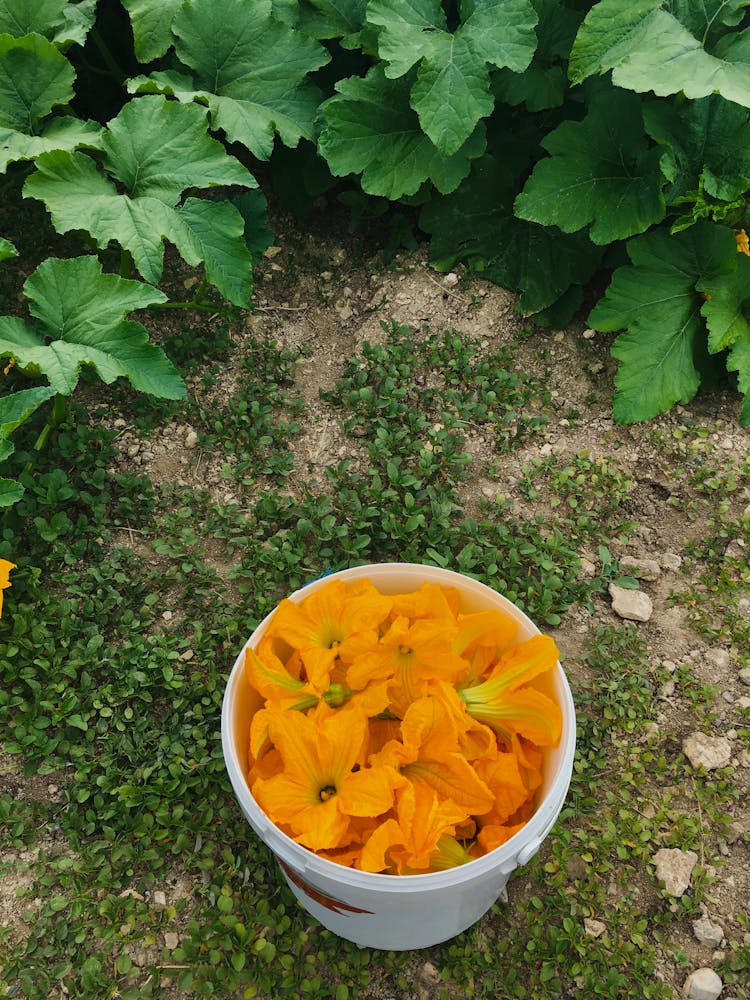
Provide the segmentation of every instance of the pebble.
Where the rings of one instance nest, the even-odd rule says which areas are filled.
[[[698,860],[698,855],[693,851],[683,851],[679,849],[663,849],[656,852],[652,858],[658,880],[663,883],[666,891],[672,896],[680,898],[689,887],[692,872]]]
[[[646,622],[650,620],[653,613],[653,604],[648,595],[640,591],[620,587],[614,584],[610,584],[608,589],[612,600],[612,609],[620,617],[627,620]]]
[[[744,685],[750,686],[750,667],[746,667],[739,671],[739,679]]]
[[[662,568],[666,570],[673,571],[679,570],[682,564],[682,558],[675,553],[667,552],[661,555],[660,560]]]
[[[693,732],[684,739],[682,745],[683,751],[694,768],[703,767],[707,770],[717,769],[728,765],[732,754],[731,742],[722,736],[712,737],[700,732]]]
[[[750,697],[746,696],[742,696],[736,700],[735,705],[738,709],[745,710],[750,709]]]
[[[453,287],[457,285],[459,280],[458,275],[454,272],[448,272],[443,279],[443,284],[446,286]]]
[[[721,647],[712,647],[705,652],[704,657],[707,661],[720,670],[726,670],[730,665],[731,660],[729,652]]]
[[[724,937],[724,930],[720,925],[713,923],[708,917],[702,917],[692,922],[693,932],[696,938],[700,943],[709,944],[715,947],[720,945]]]
[[[423,964],[419,972],[419,977],[421,981],[427,985],[436,986],[440,984],[441,978],[439,971],[433,963],[426,961]]]
[[[160,890],[156,890],[153,894],[153,898],[155,905],[165,907],[167,902],[165,893]]]
[[[596,331],[590,328],[583,331],[582,337],[587,340],[593,339],[596,335]]]
[[[653,559],[636,557],[625,555],[620,560],[620,567],[627,573],[639,579],[652,581],[657,579],[661,573],[661,568],[660,563]]]
[[[175,950],[179,945],[179,936],[174,932],[164,932],[164,943],[166,948],[171,951]]]
[[[196,448],[198,443],[198,437],[197,433],[193,429],[187,433],[184,442],[184,448],[191,450]]]
[[[596,938],[601,937],[606,931],[606,925],[600,921],[592,918],[584,918],[584,927],[586,935]]]
[[[723,982],[716,972],[712,968],[704,967],[692,972],[688,977],[683,987],[683,995],[690,1000],[717,1000],[723,988]]]

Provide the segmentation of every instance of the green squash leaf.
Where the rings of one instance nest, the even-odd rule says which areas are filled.
[[[0,262],[7,259],[13,258],[18,256],[18,252],[15,246],[9,241],[4,238],[0,237]]]
[[[69,396],[77,385],[82,365],[91,365],[106,384],[125,376],[136,389],[162,398],[179,399],[185,397],[185,388],[181,378],[162,350],[148,342],[148,332],[141,324],[124,319],[125,313],[167,300],[166,296],[155,288],[111,274],[103,274],[98,260],[92,256],[64,260],[49,258],[25,281],[24,292],[29,301],[29,311],[37,322],[27,323],[15,316],[0,316],[0,356],[14,358],[21,368],[47,376],[53,392]]]
[[[492,91],[496,98],[512,106],[524,104],[527,110],[533,112],[561,106],[565,98],[567,90],[567,78],[566,65],[572,44],[583,17],[582,12],[569,9],[557,0],[531,0],[538,17],[536,29],[538,44],[530,65],[520,73],[505,68],[497,70],[492,76]]]
[[[706,320],[709,332],[708,345],[709,351],[716,353],[743,339],[750,341],[750,258],[738,253],[736,267],[732,274],[702,280],[697,286],[699,291],[705,294],[706,300],[700,309]]]
[[[730,347],[726,362],[727,369],[738,373],[737,384],[738,390],[743,394],[744,399],[739,418],[741,425],[746,426],[750,425],[750,336],[744,335],[737,339],[734,344]]]
[[[659,149],[650,147],[643,128],[640,98],[632,94],[611,90],[591,101],[589,112],[582,122],[564,122],[542,140],[542,144],[552,156],[538,163],[515,203],[516,214],[521,218],[547,225],[556,225],[565,232],[576,232],[591,223],[590,238],[595,243],[603,245],[644,231],[665,217],[665,209],[659,164],[662,154]]]
[[[420,227],[431,234],[430,254],[432,262],[439,270],[449,270],[461,259],[471,270],[507,288],[522,292],[517,304],[518,311],[525,315],[536,313],[552,305],[574,285],[587,281],[600,261],[602,251],[592,245],[584,234],[569,235],[517,219],[511,210],[516,181],[510,171],[493,157],[485,156],[475,162],[470,175],[453,194],[432,200],[420,214]]]
[[[128,190],[132,198],[154,197],[168,205],[176,205],[184,189],[234,185],[257,188],[257,183],[247,169],[227,153],[223,145],[206,133],[206,111],[194,104],[183,105],[154,95],[130,101],[110,123],[101,143],[106,155],[105,166]]]
[[[101,249],[115,241],[131,254],[136,268],[147,281],[158,282],[161,278],[163,263],[163,242],[170,227],[172,209],[156,198],[143,197],[133,200],[126,194],[120,194],[112,181],[98,170],[94,161],[84,154],[56,151],[40,155],[36,162],[36,172],[28,178],[24,186],[24,196],[44,201],[56,230],[61,233],[85,229]]]
[[[367,0],[302,0],[299,4],[299,28],[311,37],[319,40],[337,38],[345,48],[355,48],[360,40],[360,33],[364,25]]]
[[[600,0],[588,13],[579,31],[570,55],[569,74],[572,83],[579,83],[592,75],[612,71],[612,82],[617,86],[640,92],[654,91],[659,97],[683,92],[687,98],[696,99],[718,93],[728,100],[746,107],[750,106],[750,78],[748,50],[750,29],[716,40],[713,53],[706,48],[703,40],[712,45],[713,37],[706,33],[714,25],[716,10],[725,6],[730,22],[736,23],[736,14],[742,4],[704,4],[674,3],[671,10],[664,9],[664,0]],[[718,23],[726,26],[726,19]]]
[[[538,18],[529,0],[465,0],[461,5],[461,22],[453,33],[448,31],[444,12],[438,0],[412,0],[407,5],[400,0],[370,0],[367,10],[368,22],[379,27],[378,52],[386,64],[385,73],[390,78],[402,77],[418,64],[419,68],[411,93],[411,105],[418,114],[422,128],[442,154],[451,155],[457,152],[471,136],[478,122],[491,113],[495,103],[490,88],[489,65],[522,71],[529,65],[537,44],[534,27]]]
[[[23,496],[25,489],[19,482],[4,478],[0,478],[0,507],[8,507],[18,502]]]
[[[44,201],[59,232],[86,229],[102,249],[114,240],[131,254],[140,273],[147,281],[159,282],[163,270],[163,239],[180,238],[179,247],[188,249],[190,263],[195,263],[199,246],[187,236],[174,207],[185,188],[224,185],[257,186],[253,177],[239,162],[227,155],[222,145],[206,133],[206,110],[194,104],[183,105],[155,96],[132,100],[109,125],[102,138],[105,168],[129,190],[121,194],[112,180],[99,170],[93,159],[81,153],[54,152],[41,155],[36,161],[37,171],[25,182],[24,195]],[[244,267],[242,241],[237,242],[237,273]],[[220,274],[211,263],[211,272]],[[226,242],[226,232],[219,241]]]
[[[123,7],[128,11],[133,32],[135,54],[140,63],[148,63],[166,54],[173,43],[172,24],[175,16],[182,5],[182,0],[121,0]]]
[[[0,33],[6,33],[17,38],[34,33],[44,37],[60,46],[67,46],[73,43],[83,45],[95,18],[96,0],[85,0],[79,3],[69,3],[65,0],[0,0]]]
[[[76,72],[68,61],[50,41],[35,33],[19,38],[6,34],[0,34],[0,127],[32,135],[37,133],[41,122],[55,107],[68,103],[74,97],[73,84]]]
[[[707,194],[723,201],[733,201],[750,188],[750,117],[743,109],[716,95],[677,106],[664,100],[645,103],[643,111],[645,128],[649,135],[666,148],[661,169],[671,182],[664,195],[670,205],[698,191],[701,185]]]
[[[98,146],[102,128],[94,123],[67,116],[47,118],[54,108],[67,104],[73,97],[74,69],[54,44],[37,33],[15,38],[8,34],[0,34],[0,171],[5,171],[9,163],[34,159],[43,152],[58,149],[74,149],[82,146],[94,148]]]
[[[617,270],[604,297],[589,315],[589,325],[600,331],[626,330],[615,339],[611,354],[621,362],[615,380],[614,416],[619,423],[630,423],[649,419],[677,402],[688,403],[698,390],[701,379],[701,359],[706,349],[705,330],[701,314],[703,302],[699,289],[717,276],[731,274],[737,263],[736,241],[731,229],[703,222],[672,236],[664,226],[628,242],[627,250],[632,263]]]
[[[101,147],[103,128],[96,123],[65,116],[51,118],[41,126],[39,134],[29,135],[0,127],[0,171],[5,171],[9,163],[25,160],[35,160],[43,153],[55,150],[96,149]]]
[[[252,258],[244,238],[245,222],[238,209],[227,201],[211,201],[189,198],[175,214],[181,224],[180,231],[173,227],[168,234],[182,254],[185,260],[194,265],[203,261],[207,280],[217,288],[224,297],[236,305],[244,307],[249,306],[252,289]]]
[[[172,94],[181,102],[197,101],[209,107],[212,129],[224,131],[229,141],[241,143],[260,159],[268,159],[273,148],[274,137],[277,133],[285,145],[295,147],[301,138],[313,139],[313,122],[321,97],[320,92],[306,77],[331,59],[324,47],[298,30],[293,29],[273,18],[271,0],[211,0],[210,4],[196,0],[185,0],[174,18],[172,30],[176,37],[175,49],[180,62],[194,72],[191,78],[186,74],[155,73],[147,78],[139,77],[129,82],[131,92],[153,89]]]
[[[243,220],[244,225],[243,238],[251,256],[252,262],[257,263],[262,259],[264,252],[274,243],[274,235],[268,227],[267,201],[261,190],[254,190],[242,194],[232,199],[232,203],[239,212]]]
[[[38,386],[12,393],[6,396],[0,397],[0,440],[5,439],[41,405],[56,393],[51,386]]]
[[[325,102],[321,109],[325,124],[318,141],[318,149],[335,176],[362,173],[361,184],[366,193],[386,197],[392,200],[415,193],[428,178],[442,194],[454,190],[469,172],[470,160],[483,153],[485,142],[483,125],[479,125],[460,149],[450,156],[444,156],[423,132],[418,117],[408,104],[411,76],[392,80],[385,78],[382,66],[375,66],[362,78],[354,77],[340,81],[336,86],[339,93]]]

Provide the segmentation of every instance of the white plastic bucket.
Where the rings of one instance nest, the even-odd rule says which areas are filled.
[[[575,743],[575,710],[569,686],[559,662],[551,679],[542,679],[539,686],[555,697],[562,710],[562,733],[559,745],[547,753],[536,811],[526,825],[504,844],[484,856],[450,870],[410,876],[398,876],[357,871],[319,857],[281,832],[255,802],[246,780],[248,731],[251,716],[260,703],[245,680],[243,647],[229,677],[222,707],[222,740],[226,766],[241,809],[253,829],[274,854],[291,889],[304,908],[330,931],[363,947],[398,951],[428,947],[452,938],[479,920],[498,898],[512,872],[533,858],[560,813],[571,780]],[[539,629],[515,605],[480,582],[445,569],[409,563],[385,563],[357,567],[334,573],[299,590],[290,598],[298,602],[334,578],[350,581],[367,577],[385,595],[417,590],[425,581],[459,589],[464,612],[499,609],[519,621],[519,642],[539,633]],[[246,645],[256,646],[268,625],[270,614],[251,635]]]

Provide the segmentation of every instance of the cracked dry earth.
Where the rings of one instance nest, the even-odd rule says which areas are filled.
[[[468,428],[465,447],[472,456],[471,475],[462,487],[467,513],[502,493],[520,512],[529,502],[518,486],[524,469],[536,459],[588,456],[615,460],[633,482],[622,516],[638,524],[629,540],[604,539],[612,555],[641,576],[640,591],[648,599],[635,611],[616,602],[624,595],[603,594],[590,609],[574,605],[551,632],[560,647],[574,696],[578,685],[592,680],[581,656],[585,641],[599,625],[632,622],[647,645],[651,667],[671,677],[660,685],[655,716],[630,738],[635,746],[681,746],[696,766],[731,766],[740,793],[729,836],[721,838],[707,828],[701,853],[661,854],[639,872],[633,890],[642,900],[642,913],[658,902],[661,885],[673,894],[676,907],[701,869],[709,878],[702,924],[681,920],[662,949],[660,973],[678,997],[691,970],[715,967],[731,940],[750,943],[746,922],[750,898],[750,757],[740,737],[750,704],[749,648],[739,648],[729,628],[709,644],[690,625],[688,606],[672,601],[673,594],[693,589],[699,606],[703,586],[685,556],[687,543],[704,535],[706,508],[694,485],[696,470],[709,463],[721,469],[744,465],[750,434],[738,425],[739,397],[729,390],[707,396],[643,425],[617,427],[611,415],[615,363],[609,355],[610,337],[587,330],[583,320],[561,330],[538,330],[516,315],[513,294],[482,281],[433,271],[419,252],[389,267],[356,260],[338,240],[326,241],[281,227],[292,234],[272,247],[256,273],[255,310],[231,330],[236,349],[209,390],[196,379],[192,393],[226,400],[236,387],[244,342],[265,335],[292,349],[306,349],[296,366],[296,382],[306,407],[302,433],[294,440],[295,466],[285,487],[294,495],[309,478],[321,479],[324,466],[347,456],[355,469],[367,460],[364,448],[342,433],[339,414],[321,400],[320,391],[332,388],[364,341],[384,341],[383,320],[439,331],[453,328],[477,340],[481,351],[515,343],[518,369],[546,381],[554,406],[547,427],[517,450],[498,456],[482,427]],[[210,489],[218,501],[248,506],[253,502],[221,474],[226,458],[200,449],[200,429],[176,420],[143,439],[124,413],[111,416],[118,435],[119,465],[148,475],[155,482],[182,482]],[[745,569],[736,573],[736,608],[741,619],[750,619],[750,554],[739,534],[726,539],[725,558]],[[415,955],[412,971],[413,997],[438,997],[434,965]],[[713,690],[712,725],[698,724],[685,680]],[[728,520],[738,524],[750,513],[750,493],[739,488],[729,497]],[[508,886],[510,929],[514,901],[533,893],[521,871]],[[0,920],[21,931],[7,884],[0,898]],[[598,551],[582,551],[582,573],[599,573]],[[232,568],[220,550],[209,554],[222,576]],[[586,860],[574,857],[570,863],[570,890],[575,893],[576,866],[585,868]],[[18,778],[18,794],[45,794],[45,788],[25,787]],[[596,937],[604,926],[592,916],[586,931]],[[749,996],[734,985],[721,998]],[[386,998],[375,977],[369,996]],[[500,478],[486,474],[490,460],[500,467]],[[6,767],[0,781],[13,783]],[[611,894],[621,891],[613,880]]]

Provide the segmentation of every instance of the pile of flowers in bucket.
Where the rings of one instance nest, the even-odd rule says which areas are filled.
[[[282,600],[256,648],[245,649],[245,672],[249,685],[263,700],[250,721],[247,782],[258,805],[285,834],[322,857],[367,872],[418,874],[457,866],[491,851],[513,836],[533,814],[535,793],[542,783],[543,752],[559,742],[563,716],[557,701],[539,689],[539,680],[554,669],[559,655],[552,637],[540,635],[518,642],[516,621],[497,610],[462,614],[458,590],[429,583],[410,593],[384,595],[367,579],[348,583],[334,579],[298,603]]]

